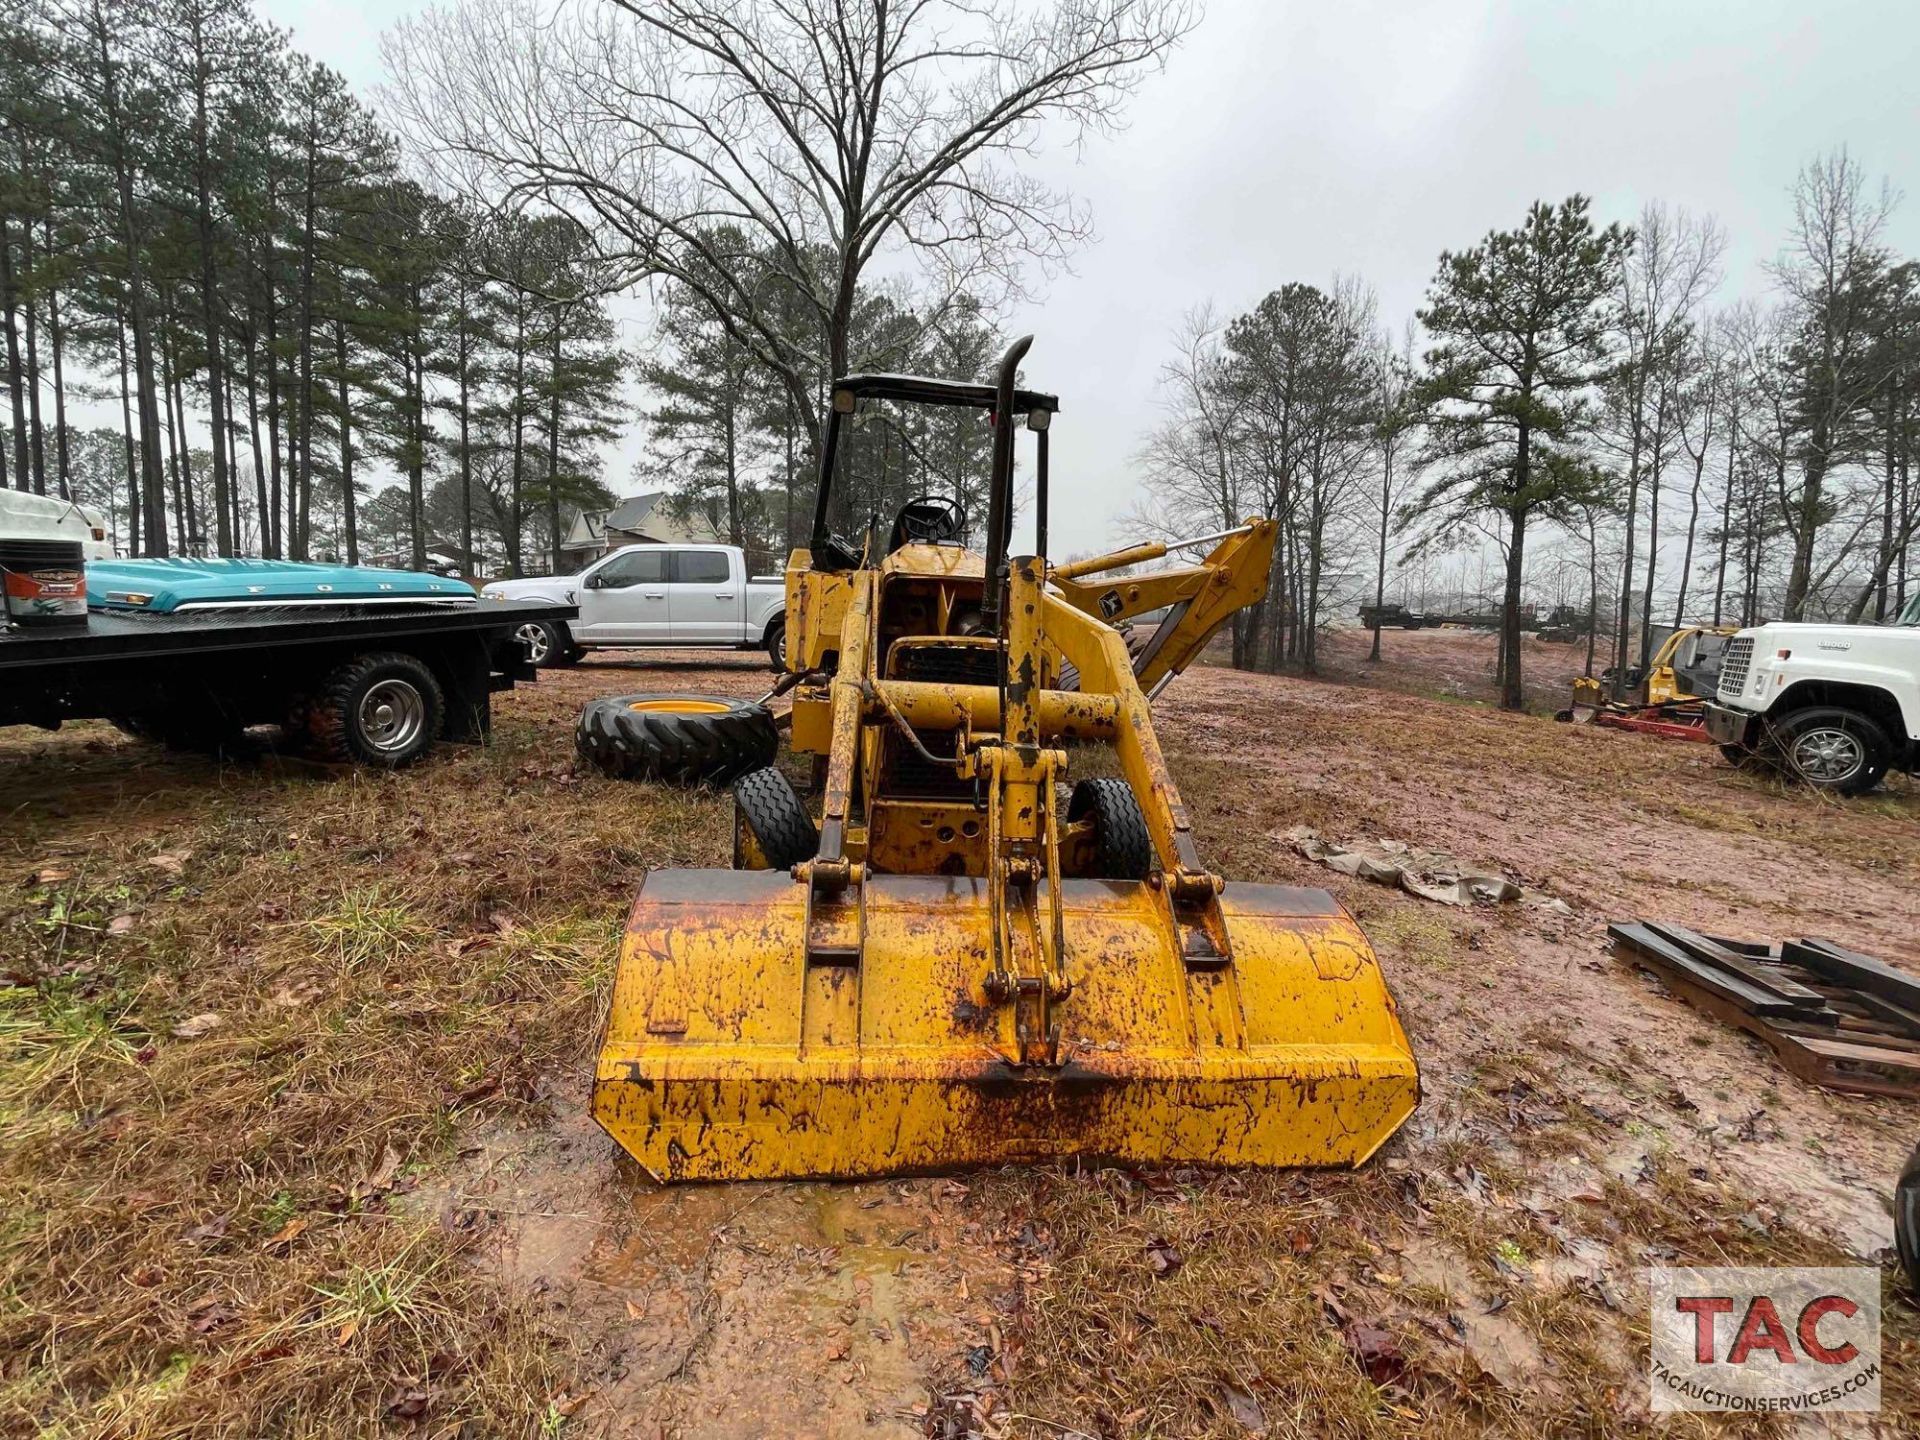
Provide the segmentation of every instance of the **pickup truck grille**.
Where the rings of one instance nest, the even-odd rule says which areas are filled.
[[[1718,694],[1737,697],[1744,691],[1748,681],[1754,646],[1754,638],[1750,636],[1737,636],[1729,640],[1723,653],[1718,686]]]

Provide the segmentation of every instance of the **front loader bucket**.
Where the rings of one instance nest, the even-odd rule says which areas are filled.
[[[1018,1065],[1012,1008],[990,1000],[987,882],[963,877],[868,875],[859,889],[858,943],[807,948],[808,886],[779,871],[674,870],[649,873],[631,914],[598,1065],[592,1107],[598,1123],[658,1178],[676,1180],[883,1175],[1075,1156],[1131,1162],[1248,1166],[1353,1166],[1365,1160],[1410,1114],[1419,1098],[1417,1068],[1369,944],[1350,916],[1322,890],[1231,883],[1221,898],[1233,960],[1203,964],[1182,959],[1164,890],[1143,882],[1065,881],[1062,893],[1068,998],[1056,1006],[1062,1040],[1055,1065]]]
[[[1602,684],[1598,680],[1585,676],[1574,679],[1572,689],[1572,703],[1568,717],[1576,724],[1587,724],[1595,721],[1605,704]]]

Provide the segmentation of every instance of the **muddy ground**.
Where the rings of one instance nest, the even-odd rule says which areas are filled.
[[[337,1427],[531,1428],[623,1436],[1049,1435],[1607,1433],[1655,1428],[1647,1409],[1645,1268],[1652,1263],[1863,1263],[1890,1266],[1888,1189],[1920,1130],[1920,1105],[1833,1095],[1794,1079],[1757,1043],[1693,1012],[1605,947],[1607,921],[1645,915],[1744,938],[1822,935],[1920,972],[1920,795],[1907,779],[1855,803],[1822,799],[1725,766],[1711,747],[1567,726],[1490,710],[1491,636],[1389,632],[1385,665],[1364,663],[1364,634],[1330,640],[1327,681],[1194,670],[1157,701],[1158,729],[1210,863],[1229,877],[1327,886],[1361,919],[1381,957],[1424,1071],[1421,1109],[1366,1170],[1350,1175],[1227,1175],[1063,1167],[893,1181],[657,1188],[582,1117],[591,1064],[590,1001],[604,996],[621,895],[650,863],[717,863],[726,843],[723,801],[660,802],[570,771],[570,720],[586,697],[648,688],[759,695],[769,676],[752,656],[601,657],[498,699],[496,746],[369,782],[146,755],[100,727],[0,742],[0,795],[13,822],[0,854],[22,877],[113,823],[119,855],[187,850],[223,805],[326,832],[328,784],[362,786],[394,815],[434,807],[421,832],[438,848],[454,843],[462,794],[490,818],[462,863],[433,868],[435,935],[578,925],[540,953],[579,950],[545,1003],[581,1017],[549,1045],[526,1045],[530,1070],[383,1142],[411,1160],[387,1210],[463,1237],[460,1262],[484,1282],[474,1303],[519,1307],[548,1377],[517,1419],[496,1390],[437,1394],[427,1365],[418,1412],[356,1399]],[[1450,851],[1562,904],[1456,910],[1335,875],[1298,854],[1287,835],[1302,824],[1332,840],[1390,838]],[[1920,1425],[1915,1313],[1904,1300],[1889,1311],[1884,1434]],[[1547,695],[1578,669],[1577,648],[1528,643]],[[277,924],[340,896],[318,879],[288,884]],[[191,896],[153,895],[140,915],[192,928]],[[75,1432],[122,1433],[84,1404],[68,1415]],[[342,864],[376,875],[381,857],[343,851]],[[183,1343],[217,1352],[219,1331]]]

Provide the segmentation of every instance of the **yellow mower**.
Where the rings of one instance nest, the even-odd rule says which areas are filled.
[[[1609,697],[1607,690],[1615,674],[1610,668],[1601,678],[1577,677],[1573,680],[1571,706],[1556,713],[1556,720],[1660,735],[1667,738],[1709,741],[1705,725],[1705,704],[1716,692],[1722,653],[1737,627],[1692,625],[1672,628],[1653,627],[1661,637],[1644,672],[1638,665],[1627,670],[1623,695]]]
[[[810,548],[793,552],[786,574],[791,748],[820,757],[816,816],[779,767],[757,769],[736,783],[735,869],[650,871],[629,919],[592,1095],[595,1119],[661,1180],[876,1175],[1074,1156],[1146,1163],[1279,1166],[1360,1164],[1396,1130],[1418,1102],[1417,1068],[1371,947],[1353,919],[1322,890],[1226,882],[1205,867],[1152,728],[1143,686],[1186,663],[1217,625],[1264,592],[1275,526],[1256,520],[1222,536],[1203,564],[1157,576],[1110,578],[1163,546],[1058,568],[1045,561],[1048,429],[1058,401],[1014,385],[1026,338],[1002,357],[994,384],[858,375],[834,383]],[[950,500],[925,496],[903,508],[884,555],[862,554],[827,528],[841,426],[863,402],[881,399],[989,411],[994,429],[984,557],[965,548],[966,518]],[[1035,554],[1009,557],[1016,432],[1035,435]],[[1141,654],[1108,622],[1171,604]],[[1068,789],[1068,773],[1098,744],[1114,759]]]

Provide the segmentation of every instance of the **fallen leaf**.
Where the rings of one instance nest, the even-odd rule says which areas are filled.
[[[1321,1303],[1328,1322],[1335,1325],[1344,1325],[1352,1318],[1351,1313],[1329,1286],[1323,1285],[1314,1288],[1311,1292],[1312,1296]]]
[[[157,1056],[157,1046],[149,1043],[136,1052],[133,1057],[139,1065],[149,1065]]]
[[[570,1417],[577,1413],[593,1396],[595,1392],[589,1389],[576,1396],[568,1396],[564,1391],[549,1400],[553,1410],[563,1417]]]
[[[174,852],[160,852],[148,858],[146,864],[165,873],[177,876],[182,873],[186,862],[191,856],[192,850],[182,850]]]
[[[1251,1434],[1264,1435],[1267,1429],[1267,1421],[1263,1410],[1255,1396],[1231,1383],[1221,1382],[1219,1386],[1220,1395],[1231,1418]]]
[[[396,1387],[385,1411],[392,1418],[405,1421],[416,1421],[425,1417],[431,1403],[429,1391],[415,1387]]]
[[[1470,1163],[1453,1168],[1452,1176],[1467,1195],[1478,1203],[1485,1204],[1489,1198],[1489,1189],[1487,1176]]]
[[[644,1308],[628,1298],[624,1303],[630,1320],[637,1321],[644,1320],[646,1312]]]
[[[210,1293],[188,1308],[189,1328],[193,1333],[205,1335],[235,1318],[235,1311],[216,1295]]]
[[[366,1182],[371,1190],[383,1190],[390,1187],[401,1163],[401,1158],[391,1145],[384,1147],[380,1163]]]
[[[442,1378],[465,1369],[467,1361],[455,1352],[442,1350],[436,1352],[429,1358],[426,1369],[426,1375],[429,1380]]]
[[[129,1272],[127,1279],[133,1285],[140,1288],[149,1288],[161,1282],[165,1277],[165,1272],[157,1266],[147,1265]]]
[[[1313,1235],[1304,1228],[1297,1228],[1292,1231],[1290,1238],[1290,1245],[1292,1252],[1295,1256],[1306,1256],[1312,1252],[1315,1243]]]
[[[107,934],[116,936],[128,934],[133,930],[135,923],[134,917],[130,914],[120,914],[111,920],[107,928]]]
[[[224,1023],[222,1018],[217,1012],[204,1012],[181,1022],[173,1027],[171,1033],[175,1038],[186,1039],[193,1039],[201,1037],[220,1027]]]
[[[1176,1272],[1184,1263],[1184,1256],[1171,1241],[1163,1237],[1156,1237],[1148,1241],[1145,1248],[1148,1262],[1156,1276],[1163,1278]]]
[[[29,883],[34,886],[48,886],[63,883],[71,879],[73,872],[67,868],[55,866],[46,866],[34,872]]]
[[[1342,1336],[1350,1354],[1372,1382],[1384,1386],[1397,1380],[1405,1373],[1406,1361],[1393,1335],[1382,1327],[1356,1319],[1347,1323],[1342,1330]]]
[[[345,1347],[354,1337],[359,1327],[359,1321],[355,1319],[346,1322],[340,1326],[335,1338],[335,1342],[338,1347]]]
[[[468,1105],[497,1094],[501,1088],[501,1082],[498,1076],[489,1076],[455,1095],[455,1104]]]
[[[185,1233],[184,1238],[191,1242],[205,1244],[225,1238],[231,1216],[222,1214],[208,1221],[190,1228]]]
[[[309,1221],[300,1217],[287,1221],[274,1235],[264,1242],[264,1248],[273,1249],[286,1247],[309,1227]]]

